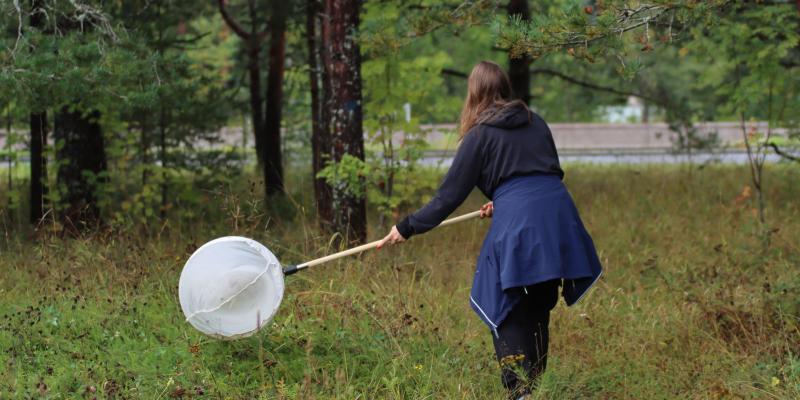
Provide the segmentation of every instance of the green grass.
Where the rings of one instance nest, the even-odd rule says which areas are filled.
[[[33,243],[29,231],[0,226],[0,398],[187,398],[199,396],[229,399],[273,398],[286,399],[499,399],[503,397],[489,331],[469,309],[468,294],[476,256],[489,222],[476,221],[437,230],[402,245],[318,267],[287,278],[287,294],[273,324],[252,338],[229,342],[208,339],[185,323],[177,301],[177,280],[184,261],[197,246],[214,237],[229,234],[247,235],[261,241],[288,264],[328,253],[329,238],[318,233],[303,207],[297,206],[294,221],[266,219],[247,205],[250,195],[215,200],[220,212],[192,222],[176,221],[150,230],[112,231],[80,239],[41,236]],[[769,165],[765,182],[770,228],[775,229],[769,249],[763,252],[751,200],[741,195],[748,178],[745,167],[708,167],[690,171],[683,167],[596,167],[567,165],[567,183],[604,262],[605,274],[588,296],[571,309],[560,303],[552,313],[550,360],[536,399],[800,398],[800,168]],[[475,194],[459,212],[475,209],[483,200]],[[381,236],[384,230],[373,226],[371,237]],[[307,194],[295,200],[308,205]]]

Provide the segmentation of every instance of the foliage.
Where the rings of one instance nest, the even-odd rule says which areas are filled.
[[[616,92],[637,96],[657,107],[679,137],[678,148],[703,148],[714,143],[693,134],[693,122],[718,118],[740,118],[730,107],[736,97],[725,86],[759,93],[740,93],[752,103],[748,113],[781,126],[795,126],[794,117],[776,110],[770,117],[764,99],[767,88],[764,77],[773,76],[784,81],[778,84],[787,96],[776,94],[775,99],[783,98],[787,110],[799,100],[789,94],[797,92],[792,70],[797,67],[800,48],[797,44],[798,15],[792,4],[721,1],[690,1],[654,1],[648,2],[604,1],[585,6],[580,2],[565,1],[556,3],[548,9],[534,14],[532,21],[498,18],[494,24],[498,45],[514,55],[527,54],[544,62],[544,69],[563,71],[567,77],[580,77],[574,81],[595,88],[617,88]],[[757,64],[763,70],[740,82],[733,78],[730,68],[740,62],[749,63],[748,71]],[[587,72],[569,73],[581,64]],[[622,79],[612,79],[611,66]],[[565,62],[570,58],[579,62]]]
[[[365,7],[366,12],[359,40],[363,47],[363,51],[371,57],[378,57],[395,54],[403,48],[412,44],[417,40],[431,33],[441,30],[445,30],[452,34],[458,35],[468,29],[486,22],[488,16],[493,14],[497,5],[496,1],[486,0],[471,0],[455,3],[451,3],[438,1],[418,0],[399,2],[384,2],[376,0],[366,2]]]
[[[208,69],[192,57],[198,53],[189,52],[195,42],[207,34],[183,22],[199,16],[208,9],[186,1],[160,3],[142,2],[138,6],[131,2],[107,4],[101,9],[91,2],[43,1],[43,10],[49,17],[46,26],[36,30],[25,25],[23,34],[14,39],[14,51],[0,59],[0,85],[16,98],[18,110],[58,110],[65,106],[83,111],[96,110],[100,112],[110,166],[108,183],[98,193],[104,213],[118,221],[122,215],[139,223],[149,223],[154,215],[162,215],[181,201],[180,189],[173,200],[170,195],[172,177],[197,172],[187,167],[194,155],[177,149],[192,148],[201,142],[214,143],[218,138],[207,133],[217,129],[227,118],[226,96],[217,72]],[[207,157],[203,169],[223,169],[226,164]],[[24,25],[32,12],[24,7],[13,12]],[[79,27],[58,25],[64,20],[66,24],[81,17],[85,24]],[[50,192],[50,202],[59,204],[59,188]]]
[[[368,164],[363,160],[355,156],[346,153],[339,162],[328,162],[325,168],[319,171],[317,178],[323,178],[330,185],[340,191],[354,197],[363,197],[366,193],[367,183],[366,179],[370,174],[370,169]]]
[[[759,219],[763,227],[762,238],[769,244],[770,229],[767,225],[765,213],[763,169],[767,154],[770,149],[767,145],[776,127],[785,124],[795,125],[798,118],[797,114],[787,110],[800,109],[800,82],[795,75],[800,64],[795,62],[793,53],[800,52],[800,18],[790,5],[771,7],[754,7],[746,5],[737,5],[730,8],[724,18],[720,18],[711,30],[701,25],[692,28],[693,41],[690,49],[699,53],[714,56],[705,58],[708,65],[703,71],[700,81],[703,88],[714,91],[723,100],[722,109],[740,120],[743,138],[748,153],[752,183],[758,195]],[[766,119],[768,123],[767,132],[753,132],[745,123],[756,116]],[[763,141],[751,141],[751,137],[758,134],[765,136]]]
[[[363,6],[360,42],[365,60],[363,65],[366,130],[371,136],[365,166],[350,162],[338,176],[363,175],[370,179],[354,191],[368,194],[386,217],[420,204],[436,181],[409,182],[401,176],[418,176],[415,166],[424,151],[422,123],[456,121],[466,84],[462,76],[441,74],[446,70],[464,73],[479,59],[500,59],[524,53],[537,57],[532,65],[534,108],[549,121],[596,121],[604,118],[598,111],[604,106],[624,103],[629,94],[645,99],[651,120],[665,120],[679,133],[675,148],[689,150],[715,145],[711,138],[695,134],[694,122],[711,119],[738,119],[736,109],[747,107],[746,118],[771,119],[775,126],[796,127],[797,90],[797,17],[791,4],[685,0],[639,2],[560,0],[531,4],[534,18],[530,23],[505,18],[498,2],[367,1]],[[224,124],[239,123],[246,100],[241,89],[244,73],[242,49],[222,23],[212,3],[199,6],[187,0],[154,3],[150,1],[113,2],[45,0],[46,13],[63,21],[82,17],[86,26],[79,32],[54,26],[54,17],[43,30],[25,29],[17,36],[18,21],[27,24],[29,10],[6,1],[2,6],[3,45],[11,50],[0,56],[0,89],[16,98],[11,111],[18,128],[28,111],[41,108],[53,110],[64,104],[102,111],[110,159],[109,183],[102,195],[106,214],[114,219],[134,209],[144,223],[173,209],[187,210],[183,197],[202,198],[201,194],[186,195],[183,179],[204,181],[229,169],[240,169],[247,161],[231,159],[235,152],[221,152],[228,156],[206,158],[208,142],[217,149],[215,129]],[[291,166],[305,165],[309,159],[308,83],[299,7],[290,19],[287,54],[284,148]],[[736,86],[732,68],[738,59],[746,64],[741,84]],[[773,82],[773,117],[768,117],[765,82]],[[404,104],[411,104],[412,121],[406,124],[401,117]],[[208,163],[202,168],[194,168],[201,157]],[[226,184],[223,178],[209,185]]]
[[[419,117],[415,115],[417,107],[433,114],[443,105],[435,103],[443,83],[440,71],[449,58],[444,53],[431,56],[418,56],[408,60],[400,59],[396,53],[370,59],[362,64],[362,72],[365,82],[365,110],[367,117],[364,122],[367,139],[367,159],[363,161],[353,157],[347,157],[338,163],[330,163],[317,175],[325,179],[330,185],[346,187],[351,195],[362,196],[368,194],[369,203],[379,211],[381,224],[387,218],[393,222],[401,213],[417,206],[430,192],[436,183],[434,179],[419,179],[427,176],[419,173],[419,164],[427,147],[426,132],[420,125]]]
[[[636,40],[642,45],[640,51],[647,51],[653,48],[653,41],[670,42],[673,38],[673,30],[704,20],[720,8],[728,4],[731,0],[716,0],[699,2],[694,0],[658,0],[649,2],[601,1],[585,7],[579,1],[563,1],[560,9],[550,13],[533,15],[530,21],[523,21],[516,17],[495,20],[495,27],[499,46],[506,49],[514,56],[526,53],[535,59],[552,52],[566,50],[570,55],[591,62],[609,53],[616,57],[627,57],[629,49],[625,45],[625,33],[637,34]],[[623,63],[623,67],[633,73],[637,69]],[[651,38],[650,29],[654,30],[655,39]]]
[[[725,101],[721,104],[723,112],[737,120],[743,111],[746,119],[756,117],[766,119],[773,124],[797,119],[796,113],[787,112],[800,106],[800,99],[797,95],[800,83],[793,73],[800,64],[794,65],[790,59],[800,46],[800,18],[789,4],[781,6],[767,7],[750,7],[743,5],[731,8],[717,20],[713,27],[701,25],[691,28],[692,40],[687,47],[687,51],[698,54],[705,65],[698,79],[698,84],[702,89],[714,91],[717,96]]]

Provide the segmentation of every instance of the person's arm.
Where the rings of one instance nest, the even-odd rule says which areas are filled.
[[[437,192],[436,196],[426,205],[414,213],[406,217],[396,225],[397,230],[406,240],[415,234],[420,234],[432,229],[437,226],[463,202],[475,186],[481,173],[482,163],[481,132],[475,129],[465,136],[455,155],[453,162]]]

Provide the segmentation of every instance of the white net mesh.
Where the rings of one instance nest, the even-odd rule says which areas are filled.
[[[255,241],[247,238],[231,236],[216,239],[207,243],[196,250],[186,263],[181,274],[179,285],[180,304],[188,322],[197,329],[204,333],[217,338],[231,339],[249,336],[271,322],[278,309],[284,292],[283,272],[277,259],[266,247]]]

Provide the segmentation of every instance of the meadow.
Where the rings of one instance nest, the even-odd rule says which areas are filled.
[[[276,212],[255,201],[261,192],[239,188],[209,194],[209,209],[192,219],[168,221],[148,227],[117,228],[77,238],[20,230],[1,215],[0,259],[0,399],[146,398],[285,399],[503,399],[489,331],[471,311],[468,299],[474,263],[489,221],[474,221],[433,231],[403,244],[328,264],[288,277],[286,297],[274,322],[252,338],[227,342],[206,338],[185,322],[177,300],[178,277],[185,260],[201,243],[221,235],[244,235],[263,242],[285,263],[302,261],[332,252],[330,237],[319,232],[309,210],[311,200],[307,183],[295,182],[296,191],[283,206],[293,218],[271,218]],[[763,248],[745,166],[608,166],[566,165],[566,181],[600,253],[606,273],[580,304],[568,308],[561,301],[552,313],[550,359],[534,399],[795,399],[800,397],[800,168],[788,165],[768,165],[765,183],[768,222],[772,231],[769,248]],[[485,200],[475,192],[457,213],[475,210]],[[370,238],[382,237],[387,227],[371,226]]]

